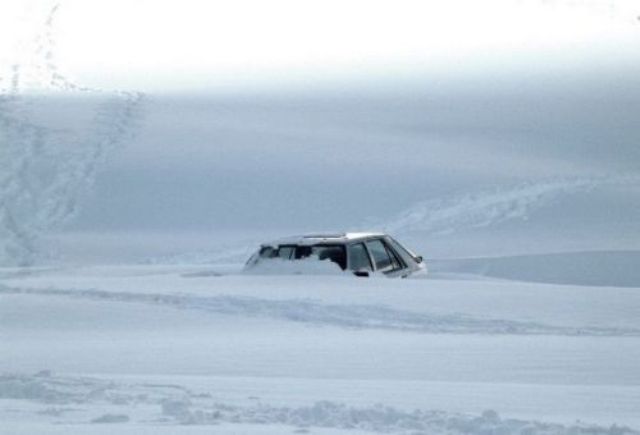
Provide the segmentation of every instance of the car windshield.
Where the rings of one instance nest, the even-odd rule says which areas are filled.
[[[341,269],[346,270],[346,255],[344,246],[335,244],[320,244],[316,245],[282,245],[277,247],[272,247],[268,246],[261,249],[260,254],[260,258],[277,258],[284,259],[299,260],[314,256],[321,260],[329,260],[337,264]]]

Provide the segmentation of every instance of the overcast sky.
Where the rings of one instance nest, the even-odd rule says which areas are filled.
[[[15,57],[28,56],[29,40],[42,29],[48,10],[59,3],[53,27],[58,65],[79,83],[102,88],[129,88],[158,92],[245,89],[271,87],[329,86],[333,83],[347,81],[375,83],[405,81],[426,76],[467,76],[495,71],[526,71],[534,63],[540,68],[558,67],[588,70],[598,67],[626,67],[636,62],[640,27],[640,3],[634,0],[563,1],[559,0],[459,0],[437,1],[405,0],[398,1],[340,0],[307,1],[291,0],[251,1],[161,0],[3,0],[0,6],[0,61],[15,61]]]

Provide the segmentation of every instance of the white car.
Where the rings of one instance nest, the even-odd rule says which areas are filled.
[[[390,277],[405,277],[418,272],[424,274],[427,270],[422,257],[415,254],[388,235],[381,233],[342,233],[340,234],[312,234],[281,239],[268,243],[262,244],[260,248],[247,262],[245,266],[245,271],[251,271],[262,268],[269,269],[273,264],[286,265],[302,264],[309,265],[314,263],[318,260],[335,271],[351,271],[357,276],[366,277],[373,273],[380,273]]]

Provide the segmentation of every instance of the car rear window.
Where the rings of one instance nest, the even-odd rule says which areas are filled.
[[[288,259],[292,258],[292,255],[296,248],[296,246],[290,246],[286,245],[288,246],[280,246],[278,249],[277,257],[281,258],[282,259]]]
[[[262,247],[259,254],[260,258],[272,258],[276,256],[277,254],[277,250],[272,247],[268,246],[264,246],[266,247]]]

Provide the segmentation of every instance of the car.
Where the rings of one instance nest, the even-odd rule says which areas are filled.
[[[262,244],[258,250],[250,257],[245,266],[245,271],[268,270],[281,270],[269,266],[280,265],[288,266],[295,265],[310,265],[318,260],[335,272],[350,272],[359,277],[367,277],[373,274],[379,274],[389,277],[400,277],[404,278],[417,273],[426,274],[427,269],[422,257],[415,254],[390,236],[383,233],[362,233],[310,234],[285,238]]]

